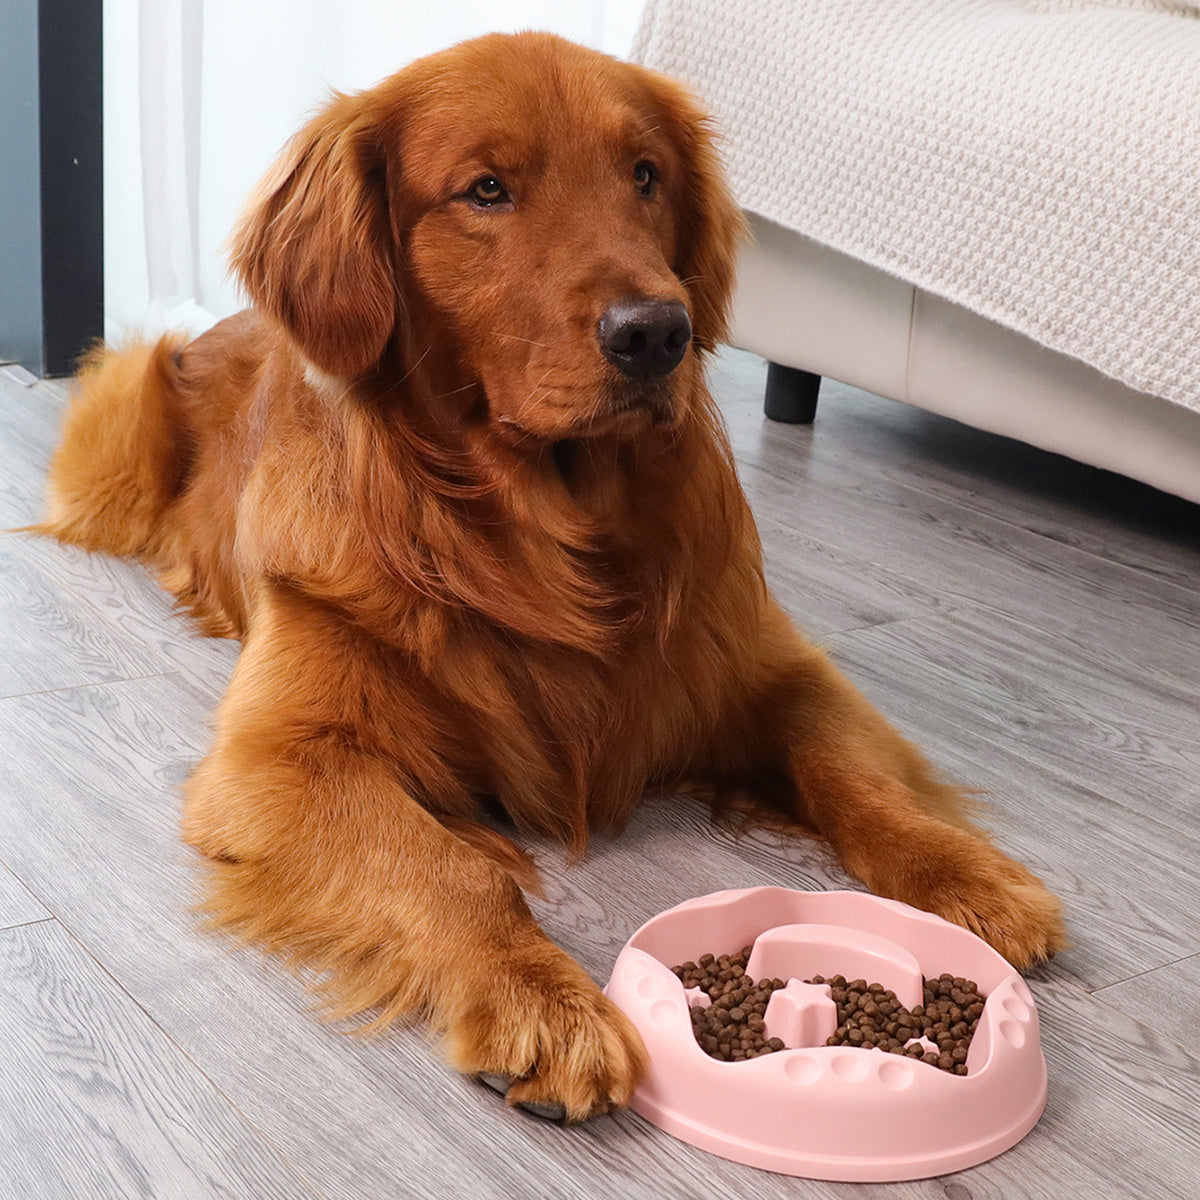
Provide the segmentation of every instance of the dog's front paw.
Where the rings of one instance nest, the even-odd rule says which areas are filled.
[[[453,1065],[464,1072],[479,1074],[490,1085],[506,1093],[507,1102],[547,1117],[564,1117],[572,1123],[626,1105],[646,1068],[646,1053],[639,1034],[624,1013],[609,1000],[585,972],[562,951],[547,942],[522,955],[491,964],[494,969],[481,989],[477,976],[472,994],[463,997],[445,1022],[448,1055]]]
[[[991,945],[1021,971],[1047,959],[1068,944],[1060,902],[1036,876],[981,837],[939,824],[938,835],[893,857],[882,874],[889,878],[869,881],[875,889],[971,930]]]
[[[959,893],[941,896],[938,915],[974,931],[1021,971],[1048,959],[1068,944],[1060,901],[1029,871],[997,852],[998,861],[989,864],[989,869],[972,879]]]

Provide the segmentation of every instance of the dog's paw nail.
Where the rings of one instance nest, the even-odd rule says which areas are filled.
[[[545,1102],[529,1101],[520,1103],[516,1106],[536,1117],[551,1121],[563,1121],[566,1115],[565,1106],[557,1102]]]
[[[526,1112],[541,1119],[558,1122],[564,1121],[566,1116],[565,1106],[559,1102],[543,1101],[523,1101],[515,1105]],[[507,1094],[514,1081],[512,1076],[496,1073],[480,1072],[475,1076],[479,1082],[503,1096]]]

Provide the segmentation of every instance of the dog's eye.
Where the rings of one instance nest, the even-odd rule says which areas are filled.
[[[653,195],[655,185],[658,179],[658,172],[654,165],[649,162],[643,161],[636,164],[634,170],[634,179],[641,195],[648,198]]]
[[[509,196],[503,185],[496,177],[488,175],[480,178],[472,185],[467,194],[468,199],[477,207],[486,208],[509,202]]]

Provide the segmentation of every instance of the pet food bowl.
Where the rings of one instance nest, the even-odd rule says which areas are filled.
[[[931,1177],[975,1166],[1013,1146],[1036,1124],[1045,1106],[1047,1079],[1034,1000],[1020,975],[1004,958],[971,932],[899,902],[855,892],[812,893],[764,887],[719,892],[681,904],[654,917],[635,932],[619,955],[605,992],[637,1025],[649,1053],[649,1071],[630,1103],[644,1118],[685,1142],[747,1165],[806,1178],[854,1182],[887,1182]],[[826,1046],[832,1004],[825,989],[802,984],[814,974],[860,976],[893,991],[907,1008],[922,1000],[922,975],[933,979],[945,972],[975,980],[986,1002],[966,1058],[967,1075],[956,1075],[914,1058],[859,1047]],[[670,967],[709,953],[734,955],[751,943],[754,950],[745,974],[785,979],[789,996],[771,1032],[785,1041],[786,1049],[744,1061],[723,1062],[706,1055],[692,1033],[688,994]]]

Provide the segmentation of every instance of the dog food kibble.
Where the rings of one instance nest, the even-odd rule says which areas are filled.
[[[826,1044],[873,1048],[914,1058],[954,1074],[965,1075],[968,1049],[986,1002],[973,981],[945,974],[924,981],[923,1003],[906,1010],[895,994],[878,983],[817,975],[805,982],[828,985],[837,1008],[837,1028]],[[743,1061],[786,1048],[780,1038],[766,1038],[765,1012],[772,993],[786,985],[779,977],[755,982],[745,973],[752,947],[748,945],[735,955],[702,955],[697,962],[689,961],[671,969],[685,988],[698,988],[710,998],[709,1007],[692,1006],[691,1021],[697,1043],[711,1056],[722,1061]]]

